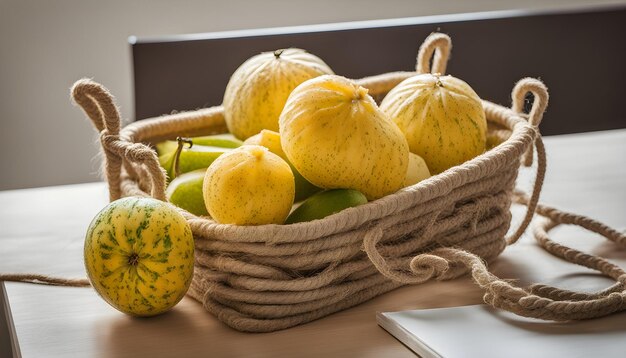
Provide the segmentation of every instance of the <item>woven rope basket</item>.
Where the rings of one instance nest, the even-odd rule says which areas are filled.
[[[555,319],[588,318],[624,309],[623,294],[621,303],[614,298],[611,305],[597,301],[619,291],[625,282],[623,272],[604,272],[619,282],[600,296],[579,297],[578,301],[595,300],[595,310],[588,305],[571,314],[576,298],[557,289],[542,286],[523,290],[493,276],[485,269],[485,264],[495,259],[509,243],[515,242],[527,227],[535,211],[545,170],[545,154],[537,127],[547,104],[547,90],[540,81],[525,78],[514,87],[512,110],[483,100],[490,136],[501,143],[472,160],[373,202],[316,221],[286,225],[241,226],[219,224],[207,217],[198,217],[180,209],[192,228],[196,244],[196,266],[192,284],[188,293],[219,319],[237,330],[256,332],[274,331],[305,323],[358,304],[405,284],[414,284],[433,279],[446,280],[471,272],[475,281],[486,290],[485,300],[493,305],[527,316]],[[165,175],[150,144],[180,136],[197,136],[227,132],[222,106],[138,121],[121,129],[118,111],[108,90],[89,80],[81,80],[73,87],[73,97],[93,121],[101,136],[111,201],[123,196],[152,196],[164,201]],[[355,80],[378,100],[402,80],[432,68],[432,72],[444,73],[451,46],[449,36],[433,33],[419,49],[417,72],[396,72]],[[513,190],[522,158],[530,166],[533,158],[533,147],[537,148],[538,168],[534,191],[530,199]],[[527,204],[528,211],[519,228],[506,239],[511,223],[510,207],[513,200]],[[554,209],[538,206],[549,220],[545,232],[558,223]],[[527,92],[533,93],[535,99],[529,116],[520,112]],[[609,232],[609,239],[625,242],[621,233]]]

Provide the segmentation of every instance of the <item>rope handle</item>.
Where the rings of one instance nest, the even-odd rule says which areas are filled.
[[[417,55],[416,70],[418,74],[429,73],[437,73],[443,75],[445,73],[452,46],[451,39],[449,36],[443,33],[431,33],[423,42],[420,47]],[[432,68],[430,63],[432,57]]]
[[[539,79],[529,78],[524,78],[517,82],[512,91],[512,110],[517,113],[523,114],[523,112],[526,96],[528,93],[532,93],[534,100],[529,114],[525,116],[530,124],[539,132],[538,128],[542,120],[543,116],[548,104],[549,98],[548,92],[546,86]],[[525,154],[523,163],[527,167],[531,166],[533,161],[533,148],[531,145]]]
[[[121,122],[119,112],[111,94],[106,88],[90,79],[81,79],[74,84],[71,90],[71,96],[75,103],[79,105],[91,120],[96,128],[100,133],[100,140],[105,156],[105,174],[109,187],[109,196],[110,202],[119,199],[122,193],[121,187],[122,181],[121,177],[122,165],[134,163],[145,166],[150,177],[151,189],[151,194],[154,198],[165,201],[166,174],[164,169],[160,166],[157,155],[151,148],[144,144],[131,142],[120,137]]]
[[[508,245],[515,244],[523,234],[531,222],[538,204],[541,191],[544,182],[547,165],[546,153],[544,144],[538,126],[542,119],[548,104],[549,96],[547,88],[540,80],[528,77],[520,80],[516,83],[512,91],[512,110],[517,113],[526,118],[534,129],[535,135],[533,145],[530,145],[524,154],[522,161],[526,167],[531,166],[533,161],[533,148],[536,148],[537,154],[537,168],[531,196],[526,205],[527,207],[526,213],[518,229],[509,237],[505,239]],[[525,98],[527,93],[532,93],[535,97],[529,114],[525,115],[523,112]]]

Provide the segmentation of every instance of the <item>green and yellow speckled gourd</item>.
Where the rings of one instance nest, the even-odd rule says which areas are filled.
[[[112,306],[125,313],[138,316],[152,316],[168,310],[181,300],[186,293],[192,278],[194,267],[194,242],[191,230],[184,217],[170,204],[151,198],[127,197],[110,202],[94,219],[89,226],[84,247],[85,266],[91,283],[100,296]]]
[[[258,133],[263,129],[278,131],[278,118],[291,91],[304,81],[325,74],[330,74],[334,73],[320,58],[303,50],[295,48],[288,48],[269,52],[265,52],[252,57],[246,61],[233,73],[225,90],[223,103],[225,120],[230,133],[234,134],[238,138],[244,140]]]

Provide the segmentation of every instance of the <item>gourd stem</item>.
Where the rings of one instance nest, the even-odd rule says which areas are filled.
[[[442,82],[441,81],[440,76],[442,75],[439,73],[435,73],[433,74],[436,78],[436,82],[435,83],[437,87],[444,87]]]
[[[170,179],[173,179],[180,175],[179,163],[180,159],[180,155],[182,151],[184,144],[188,144],[190,149],[193,145],[193,143],[192,139],[183,137],[177,137],[176,139],[178,143],[178,145],[175,154],[174,152],[173,167],[173,178]]]
[[[128,264],[131,266],[137,266],[137,265],[139,261],[139,255],[135,253],[133,253],[129,256],[128,260]]]

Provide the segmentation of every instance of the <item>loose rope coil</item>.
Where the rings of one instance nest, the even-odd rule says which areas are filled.
[[[193,281],[188,294],[202,303],[206,309],[228,325],[241,331],[268,332],[295,326],[355,305],[406,284],[454,278],[469,272],[474,281],[485,291],[484,300],[489,304],[524,316],[555,320],[583,319],[597,317],[625,309],[626,275],[622,269],[601,258],[579,252],[550,240],[547,232],[559,224],[575,224],[598,233],[622,246],[626,241],[624,235],[594,220],[538,204],[546,168],[545,150],[538,127],[548,102],[548,90],[539,80],[525,78],[513,88],[511,109],[482,101],[491,132],[503,142],[498,146],[463,164],[378,200],[316,221],[287,225],[239,226],[219,224],[207,217],[198,217],[180,209],[192,228],[196,244],[196,263]],[[169,138],[226,132],[222,106],[139,121],[120,129],[120,116],[109,92],[91,80],[80,80],[72,87],[72,96],[100,131],[111,200],[130,195],[151,196],[164,200],[165,173],[158,165],[156,154],[146,144]],[[526,230],[536,213],[545,218],[534,229],[534,235],[541,246],[556,257],[597,270],[617,281],[613,286],[597,293],[579,293],[542,285],[520,288],[490,273],[486,267],[510,244],[515,243]],[[431,34],[420,48],[415,72],[395,72],[355,80],[378,99],[403,80],[420,73],[444,73],[451,48],[450,38],[443,34]],[[533,146],[537,154],[537,174],[530,197],[514,189],[521,159],[529,167],[533,161]],[[43,282],[62,285],[87,285],[86,280],[62,280],[44,276],[22,275],[0,275],[0,279]],[[507,238],[511,222],[510,206],[513,201],[527,206],[527,211],[519,227]],[[527,93],[534,94],[533,107],[528,115],[521,112]]]

